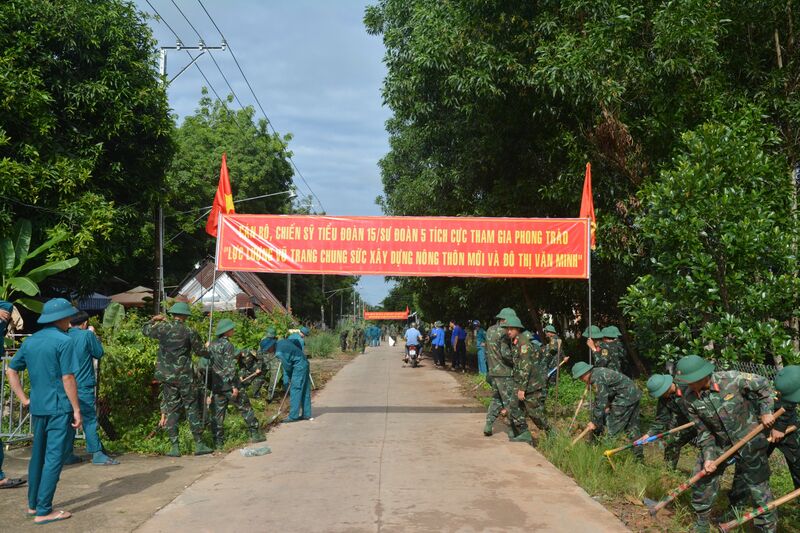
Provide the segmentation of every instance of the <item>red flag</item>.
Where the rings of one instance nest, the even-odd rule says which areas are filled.
[[[596,220],[594,211],[592,191],[591,180],[591,167],[590,163],[587,163],[580,210],[580,218],[591,218],[591,248],[593,251],[596,247]]]
[[[235,213],[234,206],[226,161],[226,154],[223,152],[218,186],[210,214],[206,226],[206,232],[213,237],[217,237],[217,226],[219,214],[230,214]]]

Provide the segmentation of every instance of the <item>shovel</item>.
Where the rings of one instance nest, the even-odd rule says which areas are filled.
[[[648,443],[653,442],[665,436],[679,432],[694,426],[694,422],[689,422],[670,430],[653,436],[649,436],[647,439],[634,441],[635,442],[613,449],[605,450],[604,454],[607,458],[613,470],[616,469],[612,461],[611,456],[628,449],[638,446],[642,446]]]
[[[702,468],[697,474],[671,491],[664,499],[659,502],[654,502],[653,500],[645,499],[644,504],[648,507],[650,515],[655,516],[662,509],[677,498],[681,494],[694,485],[706,475],[706,471]],[[744,437],[730,448],[718,458],[713,461],[714,466],[718,467],[724,463],[736,453],[740,449],[765,429],[763,424],[759,423]],[[774,417],[777,418],[786,412],[784,408],[780,408],[774,413]]]
[[[286,391],[283,398],[282,399],[278,409],[276,413],[265,425],[265,427],[267,427],[271,425],[281,414],[282,408],[287,397],[289,393],[289,388],[287,385],[286,390]]]

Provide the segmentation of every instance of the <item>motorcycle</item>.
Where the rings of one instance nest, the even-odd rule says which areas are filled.
[[[419,346],[415,345],[408,345],[407,348],[407,361],[411,363],[412,367],[417,367],[419,363]]]

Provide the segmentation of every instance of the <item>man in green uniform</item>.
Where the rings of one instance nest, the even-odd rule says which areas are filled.
[[[621,334],[616,326],[609,326],[601,330],[602,340],[597,344],[600,354],[598,357],[598,366],[605,366],[614,370],[621,372],[627,358],[627,355],[623,344],[619,338]]]
[[[593,324],[591,327],[584,330],[583,335],[587,339],[586,343],[590,350],[591,364],[600,367],[607,367],[608,363],[607,357],[602,357],[602,351],[599,345],[602,339],[602,330]]]
[[[800,489],[800,436],[797,431],[789,435],[785,435],[786,429],[792,425],[800,428],[800,422],[798,422],[797,405],[800,401],[800,366],[792,365],[784,368],[778,373],[775,379],[775,387],[780,395],[776,408],[783,407],[787,412],[777,420],[770,437],[771,444],[768,454],[778,448],[783,453],[790,471],[795,489]]]
[[[70,318],[78,312],[66,299],[56,298],[45,303],[42,313],[38,320],[44,327],[26,340],[12,359],[7,372],[10,386],[23,405],[29,407],[33,432],[33,443],[28,474],[28,516],[35,515],[34,522],[40,524],[69,518],[71,513],[64,511],[54,512],[52,508],[53,498],[63,465],[63,454],[69,426],[76,429],[82,425],[81,412],[75,375],[79,369],[73,341],[66,333],[70,325]],[[24,392],[18,373],[27,369],[30,386],[30,399]]]
[[[195,442],[195,455],[209,454],[213,451],[202,442],[203,425],[202,418],[202,408],[199,404],[197,391],[195,387],[192,366],[192,352],[206,358],[207,352],[199,335],[185,324],[186,318],[192,314],[189,305],[183,302],[177,302],[168,310],[173,320],[167,320],[161,315],[154,316],[143,328],[143,335],[159,340],[159,347],[155,377],[162,385],[162,404],[166,414],[166,427],[172,446],[167,455],[174,457],[180,456],[178,436],[178,424],[181,410],[185,410]]]
[[[212,372],[212,385],[213,399],[211,408],[212,422],[212,429],[215,447],[221,449],[224,445],[224,421],[229,403],[233,403],[239,410],[249,429],[250,437],[250,442],[261,442],[266,439],[259,429],[258,421],[252,408],[245,390],[240,386],[238,377],[236,373],[235,360],[236,349],[230,341],[230,337],[234,334],[235,325],[231,319],[223,319],[218,323],[215,333],[217,337],[208,348]]]
[[[696,531],[709,531],[711,509],[718,492],[723,473],[728,464],[715,467],[713,463],[722,453],[744,437],[754,427],[760,422],[766,427],[772,427],[776,420],[773,414],[773,392],[767,379],[757,375],[730,371],[715,372],[714,365],[696,355],[689,355],[678,361],[676,369],[676,381],[689,385],[684,398],[690,419],[694,421],[699,435],[697,440],[701,453],[694,471],[706,470],[706,475],[695,484],[692,491],[692,504],[697,516]],[[767,453],[770,444],[763,432],[744,445],[735,456],[734,486],[740,487],[733,495],[740,494],[746,489],[756,506],[764,506],[773,499],[769,484],[770,470]],[[755,518],[754,523],[759,531],[776,531],[777,521],[774,511]],[[735,507],[741,501],[735,501],[730,504]]]
[[[656,435],[690,422],[686,405],[683,401],[684,392],[674,382],[671,375],[655,374],[648,379],[647,388],[650,394],[658,400],[655,418],[648,431],[638,440],[644,440],[651,436]],[[691,427],[669,437],[665,445],[664,454],[665,460],[673,469],[677,469],[682,447],[694,440],[697,435],[696,429]]]
[[[515,438],[527,432],[530,436],[524,412],[520,406],[514,381],[514,363],[510,340],[502,326],[505,321],[512,319],[518,319],[515,311],[510,308],[504,308],[497,314],[498,322],[487,329],[487,364],[488,368],[487,379],[493,387],[492,401],[487,412],[486,424],[484,430],[484,435],[491,436],[493,431],[493,424],[503,409],[507,410],[511,427],[510,437]]]
[[[118,465],[118,461],[109,457],[104,453],[97,429],[97,415],[95,401],[95,376],[94,361],[101,359],[104,353],[103,347],[94,332],[88,329],[88,314],[82,311],[70,319],[72,327],[66,333],[73,339],[79,366],[79,370],[75,375],[78,388],[78,396],[83,417],[83,429],[85,437],[86,450],[93,455],[92,464],[105,466]],[[74,430],[69,428],[64,456],[66,465],[82,461],[73,454]]]
[[[550,427],[546,419],[544,410],[545,402],[546,371],[544,370],[546,359],[538,348],[531,342],[532,337],[529,332],[520,333],[523,327],[518,317],[512,317],[500,326],[506,329],[511,344],[512,356],[514,361],[513,374],[517,398],[526,414],[536,425],[540,430],[549,431]],[[526,434],[521,434],[514,440],[523,440],[535,444],[529,430]]]
[[[543,349],[545,356],[545,360],[543,363],[548,371],[560,363],[563,356],[563,343],[553,325],[547,325],[544,329],[546,337],[546,342],[542,349]]]
[[[593,430],[602,429],[604,417],[608,435],[612,437],[624,433],[633,440],[637,438],[640,434],[639,422],[641,393],[627,376],[613,370],[601,367],[594,367],[584,362],[577,362],[572,369],[573,377],[593,386],[595,393],[595,401],[592,414],[592,420],[588,426]],[[644,460],[643,452],[641,447],[634,447],[632,451],[637,459]]]

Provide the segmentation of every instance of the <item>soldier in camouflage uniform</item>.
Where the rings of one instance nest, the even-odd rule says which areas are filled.
[[[546,385],[546,368],[548,359],[542,350],[541,342],[532,339],[530,332],[518,333],[522,325],[518,319],[510,319],[501,325],[508,330],[508,335],[511,340],[511,347],[514,360],[513,374],[518,398],[526,414],[536,425],[540,430],[549,431],[550,427],[545,415]],[[520,434],[519,440],[528,440]]]
[[[213,399],[211,407],[212,425],[215,447],[222,448],[224,444],[224,421],[229,403],[233,403],[239,410],[249,429],[250,437],[250,442],[261,442],[266,439],[259,429],[258,421],[252,408],[246,392],[241,386],[236,372],[235,359],[236,349],[228,338],[234,334],[235,324],[229,319],[222,319],[218,324],[216,330],[217,339],[213,341],[209,347],[209,353],[212,372],[212,385]]]
[[[592,414],[592,420],[588,426],[593,430],[602,429],[604,417],[608,435],[612,437],[624,432],[632,440],[637,438],[640,434],[639,422],[641,393],[627,376],[607,368],[595,367],[584,362],[577,362],[572,369],[573,377],[593,386],[595,393],[595,401]],[[637,459],[643,460],[643,452],[641,447],[635,447],[631,450]]]
[[[173,447],[167,455],[175,457],[180,456],[178,440],[178,423],[181,410],[185,410],[195,441],[195,456],[213,452],[202,441],[203,428],[201,407],[198,403],[198,397],[193,378],[192,361],[192,352],[205,357],[206,351],[198,334],[185,324],[185,320],[192,313],[187,303],[179,302],[170,307],[169,313],[174,318],[168,321],[161,315],[154,316],[143,328],[143,335],[159,340],[159,347],[155,377],[162,385],[162,409],[166,416],[165,426]]]
[[[547,325],[544,329],[546,337],[546,342],[542,349],[544,353],[545,357],[544,365],[546,369],[546,372],[553,368],[555,368],[558,363],[560,363],[563,356],[563,343],[553,325]]]
[[[503,308],[496,317],[500,321],[487,329],[487,363],[488,369],[487,378],[493,389],[493,397],[487,413],[484,435],[491,436],[493,432],[493,424],[503,409],[507,410],[511,427],[510,437],[518,436],[528,430],[525,414],[520,407],[513,377],[513,359],[510,342],[502,327],[503,322],[517,317],[515,311],[509,308]]]
[[[770,438],[772,442],[768,454],[776,448],[780,449],[785,458],[791,474],[795,489],[800,489],[800,436],[797,431],[787,436],[783,435],[787,428],[792,425],[800,428],[800,422],[798,422],[797,405],[800,401],[800,366],[792,365],[782,369],[775,378],[775,387],[780,395],[776,408],[783,407],[787,412],[779,418],[774,427]]]
[[[600,333],[602,339],[597,345],[599,352],[597,356],[597,361],[596,366],[604,366],[618,372],[622,372],[623,365],[627,359],[627,355],[623,344],[619,338],[620,332],[616,326],[609,326],[602,329]]]
[[[240,370],[240,379],[243,380],[249,378],[247,382],[241,381],[242,387],[246,389],[250,386],[253,386],[250,390],[253,397],[257,397],[265,383],[269,384],[272,368],[272,363],[275,359],[274,355],[266,353],[261,349],[261,345],[265,340],[277,338],[277,333],[275,328],[271,326],[266,329],[265,335],[260,342],[261,343],[258,350],[254,352],[247,350],[242,350],[239,354],[238,358]],[[259,373],[254,377],[250,377],[255,372]]]
[[[677,363],[676,381],[687,384],[688,388],[684,397],[690,419],[695,422],[698,433],[698,446],[702,449],[694,472],[705,470],[707,474],[696,483],[692,492],[692,505],[697,515],[696,531],[709,531],[711,509],[718,492],[723,473],[728,463],[715,468],[713,461],[744,436],[760,422],[769,428],[776,422],[773,413],[773,392],[767,379],[757,375],[730,371],[714,372],[714,365],[696,355],[688,355]],[[756,506],[763,506],[773,499],[769,484],[770,470],[767,453],[769,446],[766,436],[762,432],[743,446],[735,456],[734,486],[739,486],[733,496],[748,492]],[[757,530],[775,532],[777,525],[776,513],[770,511],[753,520]],[[732,506],[741,502],[733,501]]]
[[[658,400],[655,418],[648,431],[638,440],[643,440],[690,422],[686,405],[683,401],[684,391],[673,382],[673,378],[669,375],[655,374],[647,381],[647,388],[651,395]],[[692,442],[698,436],[695,428],[691,427],[669,437],[665,444],[664,454],[665,460],[673,469],[677,469],[682,447]]]

